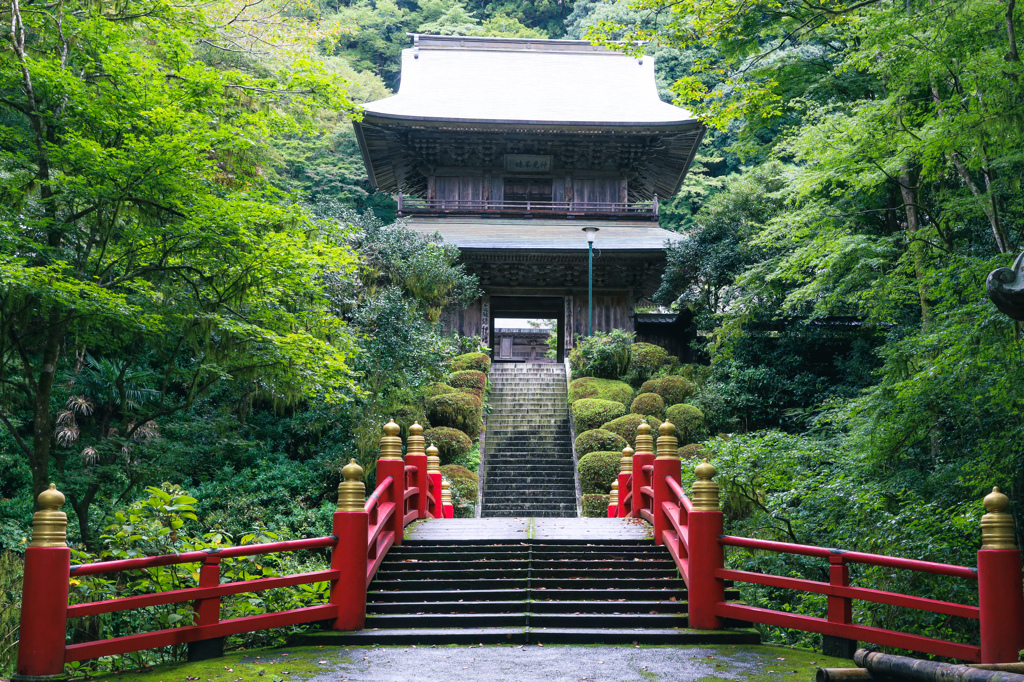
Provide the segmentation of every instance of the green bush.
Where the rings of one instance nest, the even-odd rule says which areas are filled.
[[[627,407],[634,396],[634,390],[627,383],[615,380],[590,377],[584,377],[571,381],[568,392],[568,400],[570,404],[584,398],[593,398],[618,402]]]
[[[683,461],[696,458],[703,459],[709,457],[710,454],[702,445],[695,443],[680,447],[678,454]]]
[[[452,369],[456,372],[468,370],[476,370],[484,373],[488,373],[491,366],[491,360],[489,356],[483,353],[475,352],[470,352],[455,357],[452,361]]]
[[[683,376],[674,375],[644,382],[641,388],[641,393],[656,393],[662,397],[666,405],[675,405],[683,402],[695,392],[695,385]]]
[[[667,351],[659,346],[641,342],[632,344],[631,349],[631,356],[628,371],[628,380],[634,385],[639,385],[651,378],[658,369],[667,361],[668,355]]]
[[[665,413],[665,403],[662,397],[655,393],[640,393],[631,404],[630,412],[636,414],[657,416],[659,420],[664,419]],[[656,426],[652,423],[652,427]]]
[[[401,435],[403,440],[408,438],[409,432],[409,427],[415,422],[417,422],[426,429],[430,427],[424,408],[419,405],[406,404],[398,407],[392,410],[392,417],[401,428]]]
[[[447,384],[440,382],[435,382],[425,386],[421,391],[424,398],[430,398],[439,395],[449,394],[457,392],[457,389]]]
[[[438,455],[443,465],[450,464],[463,460],[473,447],[473,442],[468,435],[461,431],[450,427],[434,427],[424,431],[423,436],[427,445],[433,444],[439,451]]]
[[[443,465],[441,469],[442,476],[447,479],[451,483],[450,487],[454,498],[456,494],[463,500],[475,503],[477,501],[478,485],[478,478],[477,474],[464,467],[457,465]]]
[[[625,406],[619,402],[613,401],[587,398],[579,400],[572,404],[571,409],[576,431],[581,432],[596,429],[604,423],[623,415],[626,411]]]
[[[466,388],[471,389],[475,392],[482,394],[486,388],[487,380],[487,374],[476,370],[465,370],[452,373],[449,378],[448,384],[458,389]]]
[[[618,435],[624,439],[630,447],[635,448],[635,440],[638,428],[644,417],[638,414],[627,414],[604,424],[600,428],[611,432]],[[656,432],[657,425],[652,424],[652,434]]]
[[[620,330],[614,330],[608,333],[596,332],[592,336],[579,338],[574,349],[570,353],[570,365],[574,376],[587,376],[610,379],[618,379],[625,374],[629,366],[633,334]]]
[[[695,406],[684,404],[677,404],[669,407],[666,411],[668,421],[675,425],[677,429],[677,434],[680,444],[692,443],[702,435],[705,419],[703,412]]]
[[[620,472],[620,466],[621,452],[599,451],[591,453],[580,458],[578,465],[578,471],[582,494],[608,494],[612,484]]]
[[[619,435],[603,429],[593,429],[582,433],[577,437],[574,444],[578,456],[580,457],[598,451],[620,451],[625,448],[627,444],[625,440]]]
[[[426,404],[428,416],[432,425],[449,427],[462,431],[472,439],[476,438],[479,434],[482,417],[482,400],[477,396],[467,393],[460,392],[435,396],[426,400]]]
[[[608,506],[610,502],[610,496],[598,494],[586,494],[582,496],[583,517],[592,518],[606,518],[608,513]]]

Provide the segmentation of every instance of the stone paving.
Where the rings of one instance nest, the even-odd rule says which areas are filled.
[[[444,542],[532,540],[558,541],[619,540],[639,540],[650,539],[649,527],[640,520],[630,519],[573,518],[495,518],[428,520],[415,522],[406,529],[405,539],[416,541]]]

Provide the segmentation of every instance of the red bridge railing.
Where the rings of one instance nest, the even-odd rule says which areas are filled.
[[[690,628],[721,629],[729,619],[820,633],[839,645],[861,641],[963,660],[990,663],[1016,662],[1024,644],[1024,581],[1021,569],[1021,555],[1014,542],[1013,520],[1005,511],[1010,501],[996,489],[984,499],[987,512],[981,521],[982,543],[976,568],[866,553],[724,535],[718,485],[713,480],[716,469],[706,461],[696,466],[692,500],[682,489],[674,426],[666,422],[660,426],[656,459],[650,425],[642,423],[637,433],[635,454],[630,448],[623,450],[622,469],[617,481],[617,500],[609,504],[609,516],[644,518],[652,524],[655,543],[666,545],[688,587]],[[980,646],[853,623],[853,600],[901,607],[980,621]],[[955,603],[850,585],[849,567],[855,563],[959,578],[978,583],[978,606]],[[829,582],[725,568],[725,546],[819,558],[829,561]],[[725,581],[761,585],[827,595],[827,613],[823,618],[725,601]]]
[[[398,426],[393,421],[385,426],[377,468],[378,486],[366,500],[361,467],[353,460],[343,468],[331,536],[188,552],[72,566],[66,540],[66,515],[58,510],[66,498],[52,485],[38,497],[43,509],[34,515],[32,543],[26,551],[17,674],[21,676],[50,676],[63,674],[65,663],[173,645],[188,644],[192,660],[220,655],[223,636],[313,622],[329,622],[335,630],[356,630],[364,627],[367,588],[389,548],[401,543],[405,525],[417,519],[453,517],[453,511],[442,481],[436,447],[425,449],[420,425],[411,426],[407,453],[403,461]],[[198,583],[195,587],[79,604],[68,605],[69,579],[165,566],[200,563]],[[191,625],[67,645],[67,619],[192,601],[195,618]],[[230,558],[325,548],[331,549],[331,569],[290,575],[221,583],[221,561]],[[220,620],[221,599],[226,596],[329,581],[330,595],[325,604],[272,613]]]

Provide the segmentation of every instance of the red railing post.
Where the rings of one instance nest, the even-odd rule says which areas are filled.
[[[433,518],[438,519],[444,518],[442,495],[442,476],[440,470],[440,460],[437,448],[432,443],[426,450],[428,465],[428,476],[430,480],[430,487],[433,500],[429,511]]]
[[[25,558],[19,647],[15,679],[43,678],[62,675],[64,670],[70,567],[70,550],[66,545],[67,516],[58,509],[65,503],[65,496],[52,484],[37,497],[42,508],[33,515],[32,542],[26,550]]]
[[[843,624],[852,624],[852,598],[829,595],[827,599],[827,618],[830,623]],[[822,649],[824,654],[843,658],[852,659],[858,645],[857,641],[841,637],[829,635],[823,635]],[[829,582],[831,586],[846,587],[850,586],[849,569],[842,555],[833,554],[829,558]]]
[[[187,643],[187,661],[201,661],[221,657],[223,653],[223,636]],[[221,601],[219,597],[208,598],[196,600],[193,606],[196,616],[195,624],[200,626],[217,624],[220,619],[220,611]],[[220,567],[221,558],[213,553],[204,558],[200,569],[198,587],[214,587],[219,585],[221,573]]]
[[[632,516],[631,508],[627,508],[626,501],[626,497],[631,490],[631,478],[633,463],[634,450],[627,445],[622,451],[622,456],[620,459],[620,472],[618,476],[618,506],[617,517],[624,518]]]
[[[987,512],[981,519],[982,544],[978,557],[979,614],[982,663],[999,663],[1016,662],[1024,645],[1024,592],[1022,588],[1021,552],[1016,545],[1013,519],[1006,511],[1010,500],[995,487],[983,501]]]
[[[679,483],[681,477],[681,463],[678,456],[678,442],[674,434],[676,427],[666,420],[659,428],[659,435],[657,443],[657,457],[654,461],[652,488],[654,493],[652,510],[654,533],[654,542],[657,546],[665,543],[662,535],[665,530],[673,528],[671,521],[663,508],[662,502],[673,500],[674,496],[666,480],[670,478]]]
[[[364,470],[352,459],[342,470],[343,481],[338,485],[338,507],[333,516],[332,533],[336,539],[331,558],[331,569],[339,571],[339,578],[331,584],[330,603],[337,607],[337,615],[332,625],[332,629],[343,631],[362,630],[365,623],[368,564],[368,530],[369,516],[365,509],[365,486],[361,479]]]
[[[443,518],[448,519],[454,518],[454,507],[452,501],[450,489],[450,482],[446,480],[442,480],[442,498]]]
[[[616,518],[618,513],[619,485],[617,477],[612,483],[609,498],[609,502],[607,506],[607,518]]]
[[[394,532],[394,545],[400,545],[404,533],[405,513],[406,506],[405,499],[406,465],[401,453],[402,447],[401,439],[398,435],[400,431],[399,425],[392,420],[384,426],[385,435],[380,440],[380,458],[377,463],[376,471],[377,481],[383,481],[390,475],[393,480],[389,495],[389,501],[394,502],[395,506],[394,512],[389,522],[388,529]]]
[[[408,465],[416,467],[414,486],[420,489],[415,500],[418,520],[427,518],[428,498],[428,457],[424,451],[425,441],[422,435],[423,427],[416,422],[410,428],[410,434],[407,440],[407,452],[405,460]]]
[[[645,420],[641,420],[635,442],[636,451],[633,456],[632,515],[637,518],[641,518],[641,510],[650,509],[642,491],[643,487],[651,486],[650,477],[644,471],[644,467],[653,464],[655,457],[653,450],[653,439],[650,434],[651,428]]]
[[[716,614],[716,605],[724,600],[725,593],[723,580],[715,576],[715,571],[724,567],[724,551],[719,539],[723,532],[723,516],[719,508],[719,486],[712,480],[717,470],[705,460],[694,469],[697,479],[693,484],[692,509],[688,514],[689,546],[688,550],[689,572],[688,595],[689,627],[697,629],[722,629],[722,620]]]

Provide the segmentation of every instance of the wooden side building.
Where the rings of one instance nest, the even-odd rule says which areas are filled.
[[[400,89],[396,95],[366,105],[364,119],[354,124],[369,175],[376,189],[397,195],[400,214],[415,231],[438,234],[458,246],[469,271],[479,276],[485,297],[466,309],[451,311],[445,320],[450,329],[492,342],[495,318],[557,318],[560,349],[564,353],[587,328],[588,245],[584,228],[597,227],[594,256],[594,329],[636,329],[635,305],[656,290],[664,268],[664,246],[676,235],[658,227],[658,201],[677,193],[705,130],[689,112],[661,101],[657,94],[652,57],[637,59],[582,41],[412,35],[413,46],[403,51]]]

